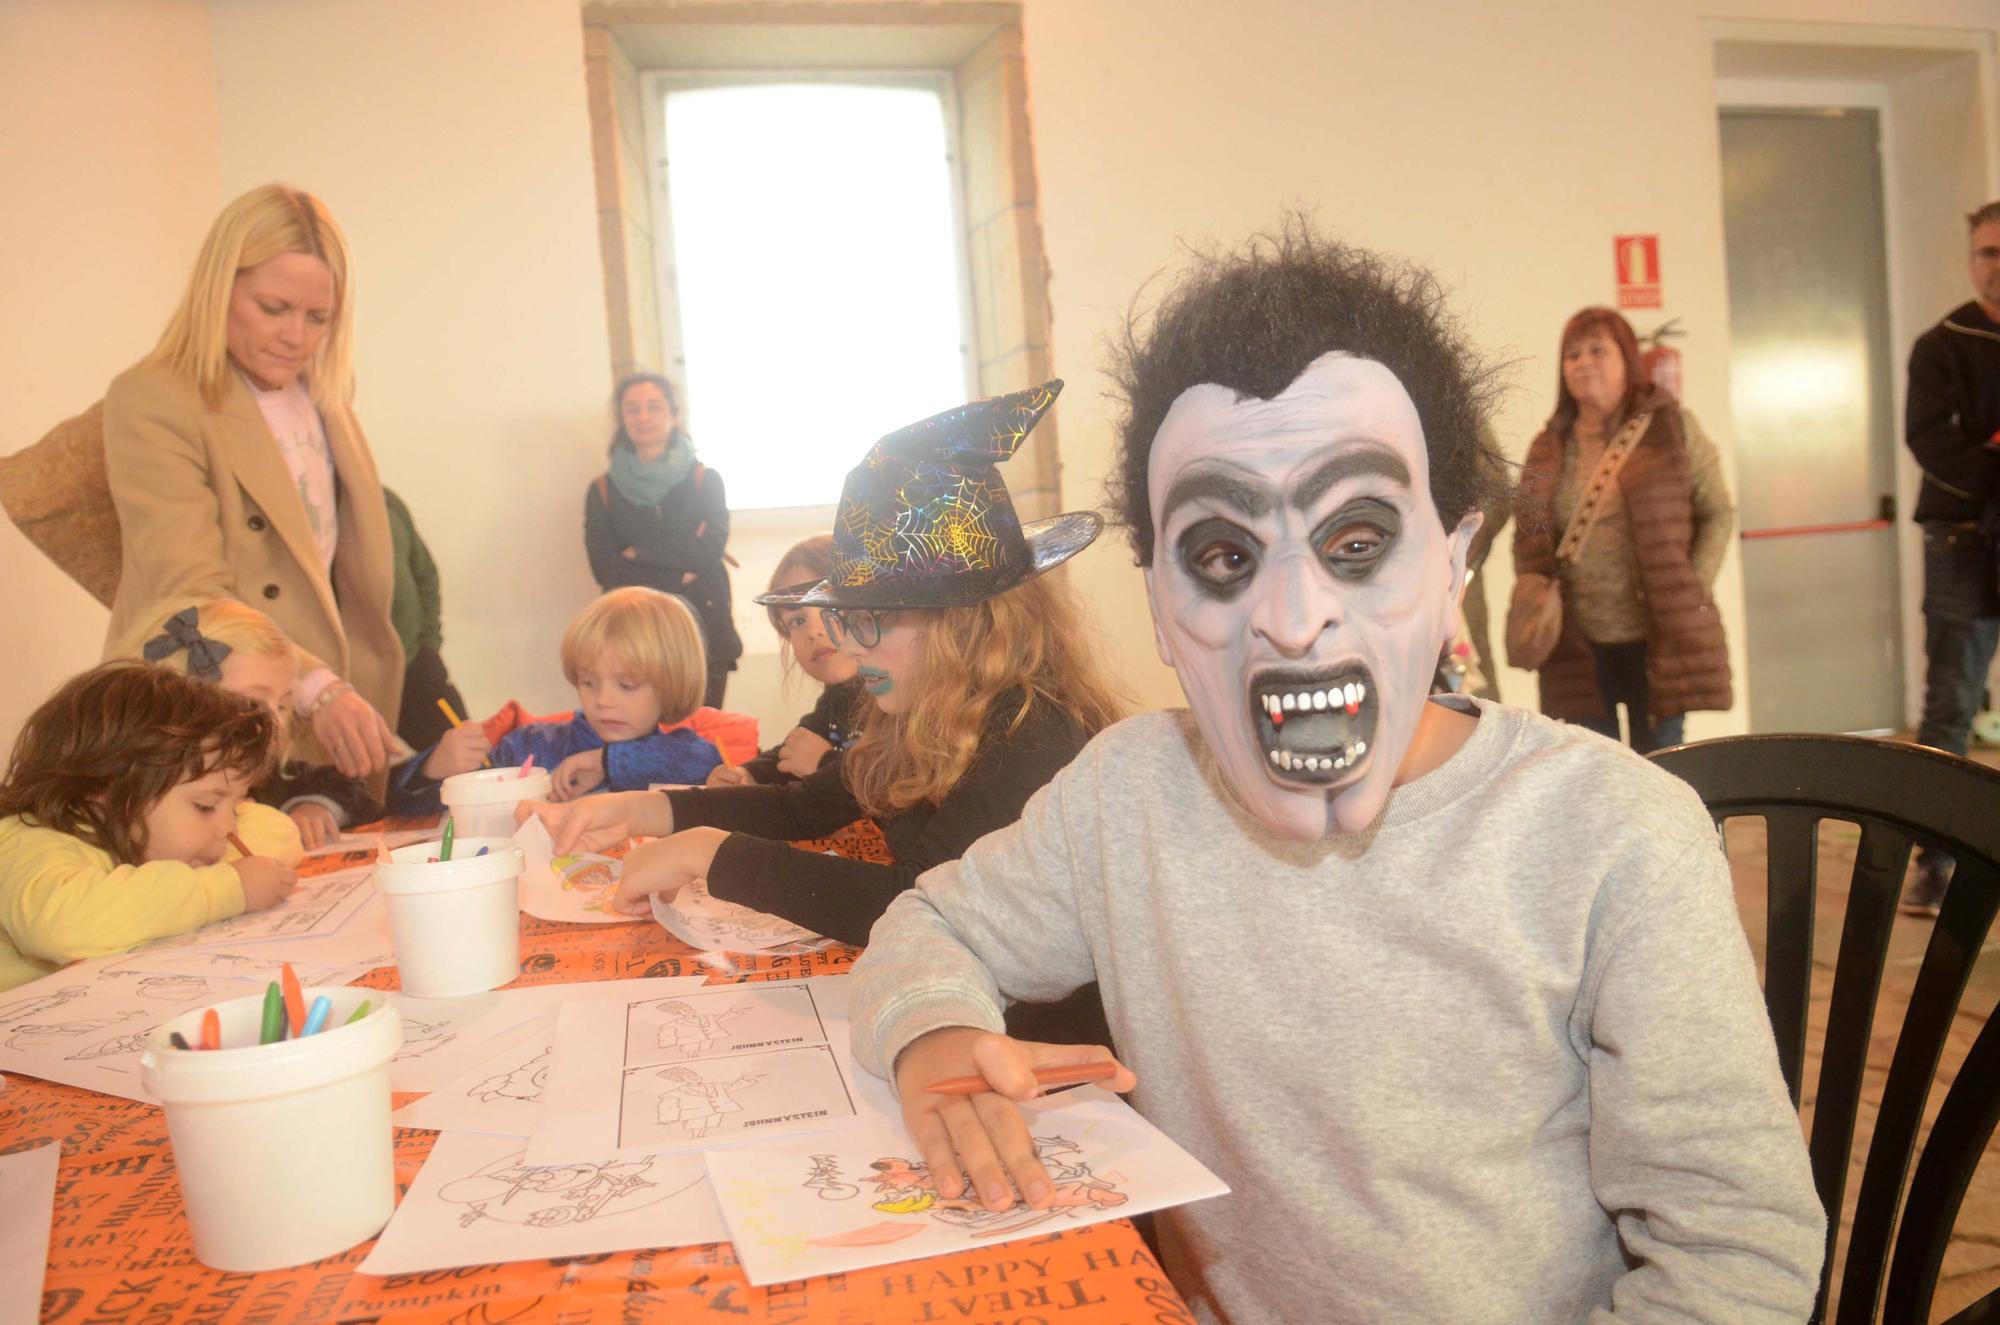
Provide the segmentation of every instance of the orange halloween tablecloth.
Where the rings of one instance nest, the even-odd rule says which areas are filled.
[[[310,1266],[250,1275],[209,1270],[193,1258],[163,1115],[156,1107],[12,1074],[0,1094],[0,1154],[57,1141],[62,1147],[42,1314],[43,1322],[131,1325],[192,1321],[229,1325],[360,1325],[364,1322],[443,1322],[455,1325],[549,1322],[565,1325],[632,1325],[637,1322],[824,1322],[828,1325],[1077,1325],[1192,1322],[1192,1316],[1129,1222],[1114,1222],[949,1256],[759,1288],[747,1285],[728,1244],[507,1263],[399,1276],[366,1276],[356,1270],[373,1241]],[[848,968],[859,950],[833,943],[803,955],[741,956],[733,969],[716,972],[655,924],[577,926],[548,923],[523,915],[521,985],[702,973],[717,983],[835,972]],[[398,1189],[407,1189],[432,1146],[433,1132],[397,1129]],[[826,843],[802,844],[880,860],[880,836],[858,825]],[[360,854],[317,858],[307,872],[325,872],[367,859]],[[357,983],[375,988],[396,989],[395,968],[380,968]]]

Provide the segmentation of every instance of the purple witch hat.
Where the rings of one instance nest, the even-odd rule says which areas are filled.
[[[1073,512],[1022,525],[996,466],[1010,459],[1063,388],[1059,379],[1039,387],[966,404],[897,430],[879,440],[845,481],[836,516],[830,577],[817,583],[772,591],[754,599],[764,605],[893,608],[936,608],[970,604],[995,596],[1067,560],[1094,540],[1103,522],[1094,512]]]

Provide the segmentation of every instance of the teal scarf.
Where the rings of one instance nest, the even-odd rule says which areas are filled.
[[[676,428],[663,452],[652,460],[642,460],[630,445],[617,445],[612,451],[609,472],[610,480],[627,500],[638,506],[651,507],[659,505],[673,489],[686,480],[695,467],[696,458],[691,439],[683,432]]]

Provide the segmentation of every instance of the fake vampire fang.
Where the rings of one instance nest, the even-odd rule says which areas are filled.
[[[1367,755],[1378,717],[1372,682],[1365,668],[1353,667],[1263,673],[1254,680],[1250,696],[1253,722],[1275,779],[1308,785],[1330,785],[1350,778]]]

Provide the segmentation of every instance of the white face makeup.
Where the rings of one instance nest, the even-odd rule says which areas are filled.
[[[1261,823],[1283,837],[1306,841],[1363,828],[1378,815],[1419,731],[1438,657],[1452,634],[1476,512],[1447,534],[1430,495],[1427,446],[1414,405],[1398,379],[1381,364],[1333,352],[1314,361],[1284,392],[1269,400],[1243,399],[1219,384],[1195,385],[1175,400],[1156,436],[1149,464],[1148,492],[1156,547],[1146,578],[1160,655],[1175,671],[1230,788]]]

